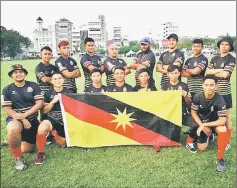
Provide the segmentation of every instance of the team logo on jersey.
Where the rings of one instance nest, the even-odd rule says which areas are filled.
[[[16,91],[12,91],[12,94],[17,94],[17,92]]]
[[[175,55],[175,53],[173,53],[172,56],[173,58]]]
[[[52,75],[54,72],[54,70],[52,70],[51,73]]]
[[[195,68],[197,66],[197,62],[195,62],[194,64]]]
[[[51,94],[50,98],[54,98],[53,94],[52,96]]]
[[[224,67],[224,63],[222,63],[221,66],[222,69]]]
[[[33,92],[33,88],[32,87],[28,87],[27,90],[27,92]]]
[[[73,65],[73,63],[74,62],[70,61],[70,65]]]
[[[118,62],[122,64],[124,62],[122,60],[118,60],[120,61]]]
[[[46,72],[45,70],[45,74],[48,74],[47,70]]]
[[[123,89],[123,92],[127,92],[127,88],[125,86]]]
[[[226,105],[223,105],[222,108],[224,111],[226,109]]]
[[[200,108],[203,108],[202,104],[201,106],[200,104]]]
[[[211,106],[211,112],[214,111],[214,106]]]
[[[61,68],[62,68],[62,65],[60,61],[58,64],[57,62],[58,67]]]

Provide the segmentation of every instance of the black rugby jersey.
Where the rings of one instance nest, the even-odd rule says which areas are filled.
[[[133,91],[133,87],[131,85],[124,83],[124,85],[123,85],[120,87],[119,88],[116,84],[110,85],[112,86],[107,87],[107,91],[110,92],[129,92]]]
[[[52,85],[53,84],[45,83],[40,79],[45,76],[48,77],[52,77],[53,73],[54,75],[55,70],[55,66],[51,64],[49,64],[47,65],[41,62],[42,63],[40,63],[36,66],[35,71],[36,77],[38,84],[42,91],[44,93],[49,90],[52,86]]]
[[[155,55],[151,50],[146,51],[148,52],[139,52],[134,60],[138,63],[136,64],[141,64],[146,61],[150,61],[150,66],[148,67],[147,68],[149,72],[150,76],[150,79],[148,81],[149,84],[154,85],[155,85],[155,80],[153,78],[153,72],[155,65],[155,60],[156,62]],[[139,82],[137,72],[135,74],[136,85],[139,85]]]
[[[25,81],[25,85],[21,87],[18,87],[13,83],[7,86],[3,89],[2,96],[2,107],[11,106],[13,110],[14,110],[18,113],[24,113],[30,109],[35,105],[35,101],[44,99],[43,94],[40,88],[37,83],[32,82],[28,81]],[[36,112],[36,113],[28,117],[26,119],[37,118],[38,114],[38,112]]]
[[[56,70],[62,72],[64,70],[68,70],[69,72],[73,72],[74,70],[79,69],[79,68],[76,61],[73,58],[69,57],[66,59],[64,59],[61,55],[55,62],[55,64]],[[63,75],[64,79],[64,85],[63,83],[64,88],[66,88],[70,90],[71,90],[71,92],[75,93],[77,92],[76,81],[75,83],[75,78],[65,78]]]
[[[226,55],[227,56],[222,57],[219,55],[213,57],[210,62],[208,66],[208,68],[213,69],[224,69],[222,70],[227,71],[231,74],[233,71],[235,67],[236,63],[236,59],[230,54]],[[217,86],[217,92],[221,95],[226,95],[231,94],[231,88],[230,77],[228,78],[218,78]]]
[[[196,57],[192,57],[188,59],[187,59],[183,66],[183,70],[190,69],[196,69],[194,68],[199,67],[201,70],[200,74],[196,75],[192,75],[189,77],[187,77],[187,81],[188,87],[190,92],[194,93],[198,93],[202,91],[203,91],[203,86],[202,88],[203,82],[203,77],[205,76],[205,72],[208,64],[208,60],[202,53],[200,56]]]
[[[84,91],[84,92],[88,93],[97,92],[106,92],[107,91],[107,87],[103,85],[99,88],[95,88],[92,84],[90,85],[88,86],[90,87],[86,87]]]
[[[127,68],[127,64],[124,60],[119,58],[113,59],[111,57],[107,57],[104,61],[104,68],[106,75],[107,78],[106,79],[107,86],[109,86],[115,83],[114,75],[113,70],[116,66],[121,66],[125,68],[125,69]]]
[[[165,65],[171,65],[178,59],[181,64],[181,68],[185,58],[184,56],[184,53],[178,49],[177,49],[172,52],[167,51],[161,54],[160,58],[159,59],[158,64]],[[162,73],[161,84],[161,86],[166,83],[169,83],[169,79],[167,75],[167,73]],[[179,78],[180,82],[181,80],[181,75]]]
[[[219,118],[217,117],[226,117],[226,104],[223,98],[217,93],[215,93],[215,96],[211,99],[206,99],[203,92],[200,92],[194,96],[191,107],[192,110],[197,111],[202,122],[210,122],[215,121]]]
[[[92,81],[90,77],[90,72],[88,68],[86,68],[90,65],[94,65],[93,66],[98,68],[103,65],[103,62],[102,62],[100,57],[94,54],[95,55],[91,56],[87,53],[83,55],[80,61],[80,63],[82,67],[84,73],[85,81],[85,87],[88,87],[91,83],[92,85]]]
[[[157,88],[156,87],[152,85],[148,85],[145,91],[153,91],[157,91]],[[140,83],[139,85],[136,85],[133,89],[133,91],[140,91],[140,90],[144,91],[143,89],[145,88],[141,87]]]

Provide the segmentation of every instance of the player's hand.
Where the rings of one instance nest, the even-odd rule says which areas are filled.
[[[31,124],[30,123],[27,119],[23,119],[22,122],[25,129],[30,129],[31,128]]]
[[[146,60],[145,62],[142,62],[142,64],[148,67],[150,67],[150,61]]]
[[[170,65],[164,65],[162,66],[164,70],[165,68],[167,70],[169,66]]]
[[[212,132],[210,128],[206,127],[205,128],[204,126],[203,131],[207,136],[211,136]]]
[[[182,96],[185,97],[188,95],[187,91],[182,90]]]
[[[54,104],[58,102],[59,100],[59,95],[55,95],[52,101]]]
[[[27,116],[27,114],[25,113],[17,113],[12,116],[12,117],[17,120],[22,120],[26,118]]]
[[[202,125],[201,124],[197,130],[197,136],[200,136],[201,131],[203,131],[204,126]]]

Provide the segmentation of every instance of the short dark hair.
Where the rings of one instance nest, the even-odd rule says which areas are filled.
[[[52,49],[48,46],[44,46],[43,49],[42,47],[40,51],[42,52],[43,50],[47,50],[51,52],[52,52]]]
[[[139,75],[144,72],[147,72],[149,76],[150,74],[150,73],[148,69],[146,68],[142,68],[136,73]]]
[[[96,72],[99,72],[102,76],[102,72],[99,68],[96,68],[92,69],[92,70],[90,74],[91,75]]]
[[[125,68],[122,66],[117,66],[114,68],[114,72],[117,70],[121,70],[125,72]]]
[[[84,44],[85,46],[87,42],[94,42],[94,39],[92,38],[87,37],[86,39],[85,37]]]
[[[203,40],[199,39],[194,39],[192,43],[193,44],[201,44],[203,47]]]
[[[52,74],[52,76],[56,74],[61,74],[59,75],[63,76],[60,71],[54,71]]]
[[[176,65],[172,65],[174,64],[170,65],[169,66],[167,70],[167,72],[172,72],[177,69],[180,73],[181,72],[180,67]]]
[[[203,81],[204,83],[206,79],[210,79],[214,80],[217,85],[218,78],[214,75],[208,74],[205,76],[204,75]]]

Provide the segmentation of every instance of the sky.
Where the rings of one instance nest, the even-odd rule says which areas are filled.
[[[161,1],[107,1],[54,1],[1,1],[1,25],[9,29],[13,29],[18,31],[23,35],[32,38],[33,31],[36,27],[36,19],[40,16],[44,21],[44,27],[55,24],[55,21],[64,18],[70,20],[74,25],[78,26],[82,24],[86,24],[90,21],[96,20],[99,14],[105,15],[105,18],[109,39],[112,39],[113,31],[113,27],[122,27],[122,35],[128,35],[129,40],[139,40],[144,37],[148,36],[149,31],[151,30],[155,33],[160,31],[161,23],[166,22],[175,22],[179,28],[178,34],[181,36],[190,36],[194,37],[199,36],[203,36],[216,37],[228,33],[232,36],[236,34],[236,1],[208,1],[210,2],[202,1],[191,2],[179,1]]]

